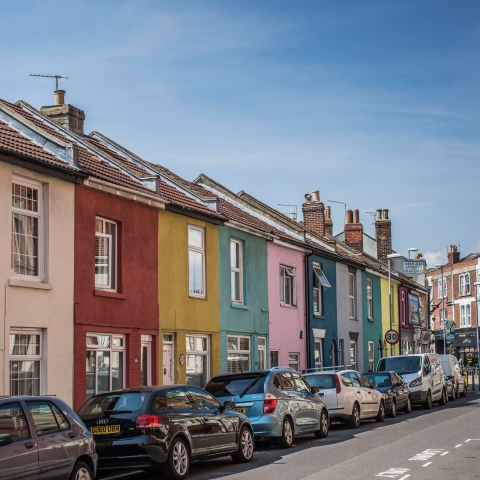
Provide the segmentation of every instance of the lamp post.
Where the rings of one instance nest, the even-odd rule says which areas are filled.
[[[442,295],[442,310],[441,314],[440,319],[442,318],[442,312],[445,312],[445,311],[444,307],[445,291],[444,272],[444,265],[442,264],[437,264],[434,266],[442,268],[441,269]],[[446,317],[447,317],[446,313],[445,313],[445,317],[443,320],[443,332],[444,352],[442,353],[446,354]]]
[[[392,304],[391,285],[391,259],[395,258],[399,258],[403,255],[396,253],[392,254],[387,255],[388,271],[388,277],[389,299],[389,308],[390,330],[394,329],[393,328]],[[394,354],[394,346],[392,343],[391,348],[391,356],[395,355]]]
[[[408,248],[408,253],[409,257],[408,257],[410,260],[410,252],[417,252],[418,250],[418,248],[411,247],[413,248]]]
[[[475,289],[476,289],[475,293],[476,307],[476,332],[477,354],[477,372],[479,371],[480,363],[480,354],[479,323],[478,325],[479,314],[478,310],[479,304],[479,300],[478,293],[480,285],[480,281],[474,283]],[[480,382],[478,382],[479,384],[479,392],[480,390]],[[480,375],[479,378],[480,380]]]

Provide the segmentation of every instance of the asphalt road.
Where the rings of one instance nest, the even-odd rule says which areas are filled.
[[[249,464],[239,465],[233,464],[229,457],[191,465],[188,480],[207,480],[221,478],[236,480],[257,478],[262,480],[297,479],[319,480],[330,479],[355,480],[389,478],[400,480],[447,479],[480,479],[480,395],[470,395],[441,407],[436,405],[429,411],[415,407],[411,414],[399,413],[395,419],[387,418],[383,424],[365,420],[359,429],[352,430],[342,425],[332,425],[328,439],[317,439],[312,435],[296,438],[294,447],[288,450],[281,450],[269,443],[257,443],[254,460]],[[159,475],[139,474],[127,477],[132,480],[159,480]]]

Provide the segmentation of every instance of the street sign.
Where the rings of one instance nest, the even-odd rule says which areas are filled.
[[[399,336],[397,331],[393,330],[390,330],[386,332],[385,336],[385,340],[390,344],[396,344],[399,340]]]

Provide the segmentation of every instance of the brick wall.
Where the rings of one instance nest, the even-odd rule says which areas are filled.
[[[381,262],[387,264],[387,255],[392,254],[392,243],[391,226],[391,222],[388,218],[388,210],[377,210],[377,218],[375,222],[375,227],[377,247],[377,259]]]
[[[316,234],[323,237],[325,234],[325,217],[324,204],[321,202],[312,201],[312,202],[305,203],[302,205],[303,219],[306,229],[310,230]]]

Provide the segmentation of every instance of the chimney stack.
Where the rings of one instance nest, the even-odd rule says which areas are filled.
[[[331,207],[327,205],[326,209],[325,228],[325,233],[331,235],[333,235],[333,222],[331,218]]]
[[[381,262],[385,264],[387,263],[387,255],[392,253],[391,223],[388,217],[388,209],[381,210],[380,208],[376,210],[375,232],[377,247],[377,259]]]
[[[448,257],[448,264],[451,265],[459,262],[460,258],[460,253],[455,245],[451,245],[449,248]]]
[[[85,115],[84,111],[77,108],[69,104],[65,104],[65,90],[54,90],[54,106],[43,106],[40,110],[42,114],[48,117],[53,121],[74,132],[83,136],[84,134],[84,125]]]
[[[302,204],[303,220],[305,228],[322,237],[325,235],[325,219],[324,204],[320,200],[320,195],[319,190],[314,190],[311,195],[307,193],[305,196],[306,202]]]
[[[344,227],[345,237],[345,243],[356,250],[361,253],[363,252],[363,226],[360,222],[359,215],[359,210],[358,209],[354,210],[347,210],[346,215],[346,222]]]

